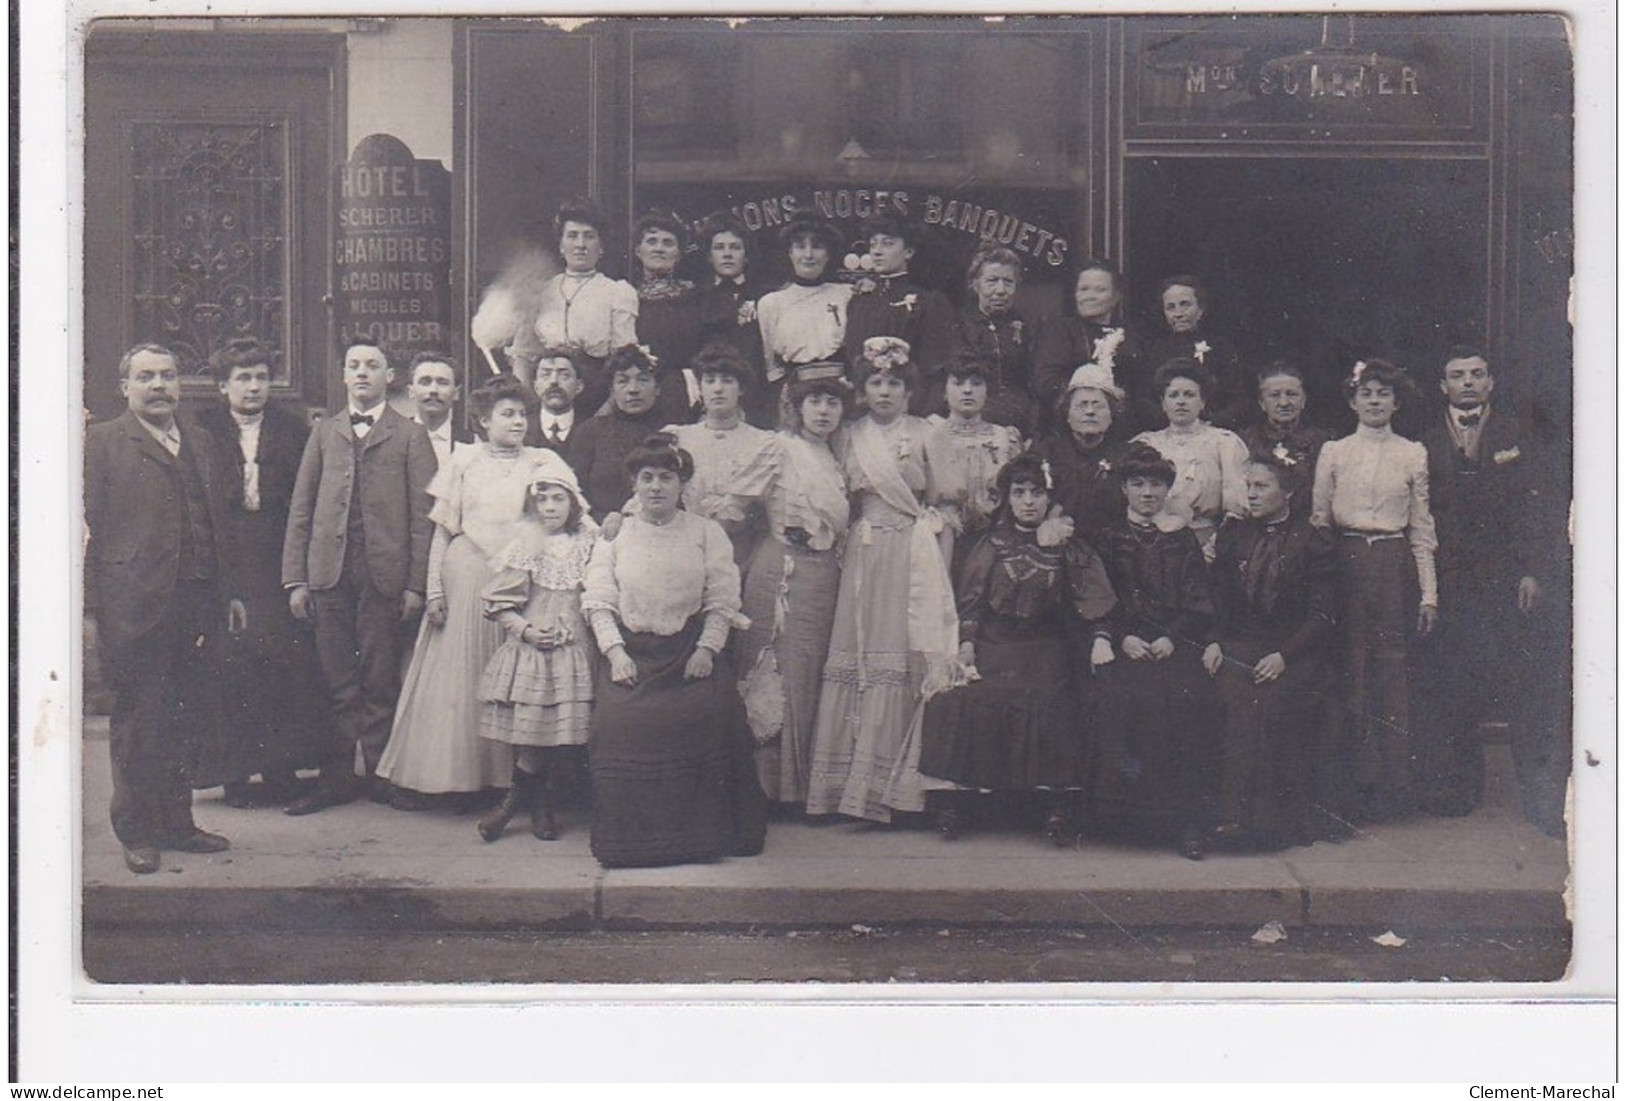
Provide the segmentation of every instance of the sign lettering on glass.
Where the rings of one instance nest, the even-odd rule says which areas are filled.
[[[338,167],[338,236],[334,245],[337,320],[342,341],[368,337],[403,352],[443,348],[448,344],[450,174],[436,161],[415,160],[406,145],[388,135],[373,135],[358,144],[350,160]]]

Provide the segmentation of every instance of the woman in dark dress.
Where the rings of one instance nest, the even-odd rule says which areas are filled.
[[[685,249],[686,231],[679,217],[671,211],[648,211],[639,218],[634,228],[634,257],[640,273],[635,284],[639,301],[636,329],[638,341],[653,354],[661,390],[656,403],[666,423],[685,424],[693,420],[698,396],[697,383],[687,369],[699,346],[699,304],[693,281],[678,277],[677,270]]]
[[[1135,347],[1130,371],[1124,376],[1138,427],[1145,431],[1162,427],[1161,395],[1151,377],[1162,364],[1174,359],[1193,359],[1215,377],[1215,388],[1207,403],[1207,419],[1220,428],[1233,428],[1246,422],[1253,401],[1251,379],[1246,376],[1235,343],[1213,332],[1207,318],[1209,294],[1204,284],[1193,275],[1179,274],[1164,279],[1159,288],[1159,303],[1166,332]]]
[[[589,417],[573,431],[564,456],[578,476],[589,503],[594,521],[602,523],[609,514],[618,511],[630,499],[631,491],[625,475],[624,460],[640,443],[665,423],[657,403],[660,386],[654,362],[639,347],[631,345],[616,349],[605,364],[610,384],[611,409],[606,415]]]
[[[1220,528],[1212,571],[1218,614],[1215,640],[1204,650],[1203,665],[1215,678],[1226,716],[1221,741],[1215,844],[1269,851],[1314,840],[1309,813],[1315,722],[1328,684],[1323,652],[1331,637],[1335,607],[1336,550],[1329,532],[1310,525],[1303,459],[1265,455],[1252,458],[1245,471],[1247,517],[1228,517]]]
[[[1322,447],[1331,436],[1327,431],[1303,420],[1307,404],[1307,389],[1302,368],[1286,360],[1277,360],[1260,369],[1257,376],[1257,396],[1262,418],[1247,426],[1240,434],[1251,455],[1272,455],[1281,460],[1291,459],[1306,485],[1312,482],[1312,473]]]
[[[977,539],[961,562],[955,585],[960,621],[959,661],[973,671],[971,682],[932,698],[926,705],[920,763],[921,774],[968,788],[996,791],[1041,792],[1047,836],[1058,845],[1073,838],[1071,805],[1084,777],[1079,717],[1084,689],[1075,676],[1073,653],[1089,652],[1092,665],[1113,658],[1107,619],[1116,603],[1100,558],[1088,544],[1074,536],[1071,520],[1050,516],[1052,483],[1047,462],[1030,451],[1013,458],[996,479],[1001,503],[990,530]],[[933,791],[939,831],[950,841],[959,834],[973,791]]]
[[[747,420],[756,427],[772,429],[778,426],[778,409],[770,406],[772,396],[765,384],[762,338],[757,318],[758,289],[746,274],[750,260],[747,228],[731,215],[724,213],[711,216],[700,228],[697,242],[708,267],[708,275],[695,288],[698,348],[719,341],[735,349],[751,367],[751,385],[747,387],[744,408]]]
[[[995,246],[982,248],[973,258],[966,276],[971,299],[956,317],[951,329],[950,354],[969,353],[989,364],[989,397],[983,416],[990,423],[1015,426],[1025,438],[1032,434],[1032,412],[1031,383],[1034,334],[1032,325],[1013,306],[1023,272],[1020,256],[1009,248]]]
[[[222,636],[223,715],[218,738],[199,748],[195,780],[202,786],[224,783],[224,801],[232,806],[283,804],[295,798],[296,768],[313,763],[328,719],[319,686],[313,636],[291,616],[281,580],[281,547],[295,478],[309,429],[300,416],[271,402],[271,353],[257,339],[232,339],[211,364],[224,400],[198,411],[214,447],[213,468],[221,473],[229,541],[237,549],[247,621],[243,632]],[[262,776],[263,786],[250,785],[255,774]]]
[[[1041,415],[1040,432],[1056,426],[1051,415],[1077,366],[1091,362],[1112,372],[1119,361],[1128,362],[1132,356],[1122,315],[1122,274],[1104,261],[1090,260],[1079,269],[1074,282],[1073,311],[1048,319],[1039,328],[1034,351],[1033,398]]]
[[[667,434],[654,434],[628,456],[624,465],[641,510],[627,517],[613,541],[600,541],[589,563],[581,606],[604,659],[596,683],[588,749],[593,788],[592,853],[603,867],[659,866],[758,854],[765,840],[766,806],[754,764],[754,744],[726,648],[729,632],[749,625],[740,612],[740,579],[729,538],[717,523],[678,508],[683,485],[693,473],[692,458]]]
[[[1127,513],[1096,536],[1118,604],[1114,625],[1121,657],[1101,672],[1101,711],[1095,730],[1090,809],[1094,824],[1106,832],[1159,841],[1175,840],[1181,856],[1201,860],[1208,828],[1210,779],[1214,762],[1214,691],[1200,660],[1213,628],[1214,603],[1201,547],[1184,520],[1163,510],[1175,475],[1173,465],[1147,445],[1131,445],[1115,468],[1127,502]]]
[[[1122,517],[1123,494],[1113,466],[1121,454],[1123,435],[1118,423],[1123,411],[1124,394],[1109,368],[1088,362],[1074,371],[1058,404],[1060,426],[1036,443],[1033,449],[1051,464],[1054,482],[1053,499],[1076,524],[1080,535],[1091,541],[1098,530]]]
[[[861,229],[866,254],[862,258],[863,275],[849,304],[844,346],[847,363],[857,363],[867,340],[877,336],[895,336],[909,343],[912,361],[921,373],[921,383],[911,396],[910,412],[921,417],[934,411],[942,390],[942,370],[948,358],[953,307],[944,294],[920,284],[908,269],[922,241],[922,226],[887,212],[867,218]]]

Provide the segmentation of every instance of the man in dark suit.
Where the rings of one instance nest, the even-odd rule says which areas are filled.
[[[426,430],[392,410],[384,399],[392,371],[382,347],[357,340],[346,349],[342,366],[348,407],[325,418],[310,434],[296,479],[282,555],[282,580],[295,619],[314,619],[317,650],[337,729],[324,754],[317,788],[285,809],[300,816],[353,800],[362,790],[354,771],[355,747],[361,745],[370,797],[387,802],[387,787],[373,775],[388,738],[400,683],[402,649],[407,632],[422,611],[432,528],[427,489],[437,465]]]
[[[429,436],[438,464],[443,466],[453,451],[476,442],[475,434],[454,423],[453,412],[461,393],[461,371],[454,357],[442,352],[420,351],[414,355],[408,368],[407,389],[415,408],[413,420],[424,427]]]
[[[1567,505],[1560,483],[1545,469],[1542,443],[1508,403],[1490,401],[1496,383],[1486,355],[1476,348],[1458,345],[1448,352],[1439,384],[1448,404],[1443,417],[1422,434],[1428,453],[1431,502],[1439,533],[1438,564],[1442,630],[1422,653],[1427,682],[1440,687],[1418,751],[1425,804],[1435,813],[1454,816],[1469,813],[1482,797],[1484,765],[1478,726],[1489,719],[1507,722],[1526,816],[1547,833],[1561,834],[1570,734],[1564,722],[1570,651],[1557,596],[1566,587],[1568,550],[1562,527]]]
[[[113,786],[110,817],[130,871],[143,875],[160,869],[160,849],[205,854],[229,849],[227,838],[201,830],[193,820],[191,790],[186,769],[190,746],[218,718],[210,660],[219,631],[242,629],[243,603],[220,596],[231,591],[231,555],[210,462],[211,443],[203,429],[177,418],[180,397],[177,358],[157,344],[138,344],[120,362],[120,386],[129,407],[119,418],[91,426],[86,438],[85,513],[87,528],[85,607],[97,620],[105,666],[117,696],[109,727]]]
[[[537,421],[527,435],[526,444],[551,449],[568,459],[570,445],[582,420],[574,405],[583,388],[580,369],[574,352],[568,348],[554,347],[543,350],[536,366],[533,384],[541,404]]]

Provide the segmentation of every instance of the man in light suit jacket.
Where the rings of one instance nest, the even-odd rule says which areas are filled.
[[[173,352],[156,344],[138,344],[123,356],[118,372],[129,409],[116,419],[89,427],[85,451],[86,612],[96,618],[105,666],[117,696],[109,724],[113,787],[110,816],[130,871],[143,875],[159,870],[161,850],[208,854],[229,848],[227,838],[201,830],[194,821],[187,767],[191,739],[213,733],[206,728],[219,718],[211,661],[217,637],[223,630],[241,631],[245,614],[241,601],[222,597],[233,592],[233,559],[219,491],[210,462],[211,442],[205,430],[176,416],[180,395],[177,360]]]
[[[381,346],[357,340],[346,349],[342,366],[348,407],[325,418],[310,434],[296,480],[282,555],[282,580],[293,616],[314,621],[318,656],[334,715],[336,733],[322,761],[320,781],[314,791],[285,808],[290,815],[310,814],[355,799],[362,790],[354,771],[355,746],[361,746],[370,796],[387,801],[387,787],[373,775],[388,738],[400,683],[402,650],[408,631],[422,611],[432,530],[427,489],[438,465],[426,430],[392,410],[385,399],[392,370]]]
[[[1427,682],[1437,686],[1419,750],[1424,803],[1432,812],[1454,816],[1469,813],[1481,799],[1484,773],[1479,724],[1493,719],[1507,723],[1526,816],[1546,832],[1560,837],[1571,734],[1566,723],[1571,655],[1566,617],[1569,561],[1564,528],[1568,499],[1563,474],[1550,461],[1556,451],[1509,402],[1490,399],[1496,382],[1486,355],[1474,347],[1458,346],[1448,351],[1439,382],[1448,404],[1443,416],[1420,436],[1428,452],[1431,505],[1439,533],[1438,561],[1442,631],[1421,650]]]

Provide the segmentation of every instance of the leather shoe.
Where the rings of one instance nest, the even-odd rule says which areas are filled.
[[[358,793],[352,785],[341,788],[328,786],[319,786],[314,790],[284,807],[284,814],[291,816],[302,816],[316,813],[329,808],[349,803],[357,798]]]
[[[387,805],[396,810],[408,812],[422,812],[432,809],[433,802],[430,796],[407,788],[392,786],[389,791]]]
[[[367,778],[365,782],[365,790],[368,800],[381,805],[393,805],[393,797],[396,790],[395,786],[385,778],[375,775]]]
[[[126,845],[123,849],[124,860],[128,869],[134,874],[149,874],[157,872],[160,868],[161,862],[160,852],[156,847],[145,845]]]
[[[163,848],[173,851],[192,853],[216,853],[226,851],[230,848],[230,841],[224,836],[208,832],[195,827],[192,832],[179,838],[165,842]]]

